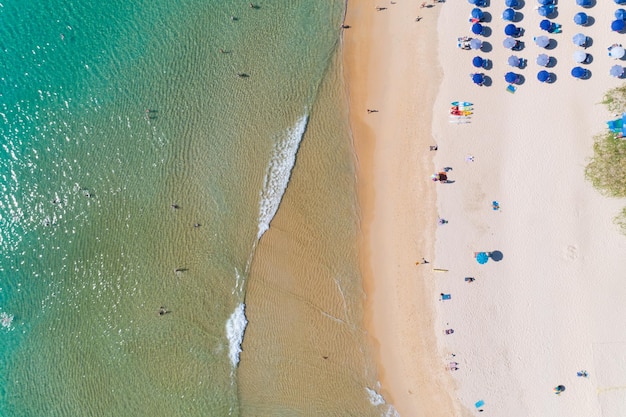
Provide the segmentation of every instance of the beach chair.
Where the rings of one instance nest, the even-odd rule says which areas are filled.
[[[506,89],[507,91],[513,94],[514,93],[515,93],[517,88],[513,85],[511,84],[506,87]]]
[[[447,294],[441,293],[441,299],[444,300],[450,300],[451,298],[451,294]]]
[[[492,204],[492,209],[495,211],[499,210],[500,208],[498,201],[493,201]]]

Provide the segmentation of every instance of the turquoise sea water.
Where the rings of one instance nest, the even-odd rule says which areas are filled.
[[[355,234],[357,219],[347,126],[336,113],[343,106],[337,54],[344,3],[299,1],[259,3],[256,9],[241,1],[20,1],[2,2],[0,14],[0,289],[0,416],[74,416],[379,415],[388,411],[373,394],[375,374],[359,321],[362,297],[354,248],[344,238]],[[307,377],[270,375],[278,383],[265,386],[241,381],[268,374],[277,365],[260,360],[260,347],[275,344],[276,334],[256,329],[283,318],[285,308],[274,304],[255,320],[246,316],[248,286],[260,264],[286,286],[300,274],[281,272],[311,269],[309,262],[325,265],[328,271],[341,270],[343,278],[335,280],[341,290],[350,331],[331,336],[355,353],[334,364],[329,376],[353,381],[336,402],[297,404],[302,394],[279,388],[297,380],[310,394],[326,389]],[[309,229],[322,231],[329,246],[341,234],[344,250],[320,250],[321,260],[289,258],[290,267],[276,260],[285,251],[264,243],[286,189],[297,202],[313,186],[320,209],[306,218]],[[314,156],[316,146],[337,147],[343,159],[325,165],[299,163],[304,140]],[[288,185],[293,170],[314,179],[324,169],[325,184]],[[305,307],[290,306],[295,327],[305,328],[311,320]],[[281,351],[292,370],[302,366],[299,349]],[[294,333],[287,345],[301,346],[301,335]],[[288,243],[299,232],[296,227],[281,240]],[[303,220],[284,212],[291,225]]]

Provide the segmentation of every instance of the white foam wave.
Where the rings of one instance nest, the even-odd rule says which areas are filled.
[[[229,342],[229,356],[233,367],[237,367],[239,360],[239,356],[242,350],[241,348],[241,344],[243,340],[245,329],[248,322],[245,316],[245,304],[241,303],[236,308],[229,318],[226,323],[226,335]]]
[[[382,417],[400,417],[400,416],[396,409],[391,405],[386,404],[384,397],[375,390],[367,387],[365,387],[370,402],[373,406],[377,407],[381,406],[382,411],[383,409]]]
[[[366,392],[367,390],[369,400],[372,405],[377,406],[385,404],[385,400],[384,400],[383,396],[373,389],[366,387]]]
[[[273,148],[271,158],[266,173],[263,187],[260,196],[258,230],[257,239],[260,239],[265,232],[269,229],[270,224],[278,209],[283,196],[288,184],[292,170],[296,160],[296,155],[307,125],[308,119],[308,115],[304,114],[296,123],[292,128],[287,129],[286,134],[276,142]]]
[[[8,330],[12,330],[12,324],[14,317],[12,314],[8,314],[5,312],[1,312],[0,315],[0,322],[1,326],[8,329]]]

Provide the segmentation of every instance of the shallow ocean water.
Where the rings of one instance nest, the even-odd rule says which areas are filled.
[[[9,416],[276,415],[378,415],[387,411],[383,405],[371,405],[366,388],[375,389],[375,373],[361,323],[362,296],[355,248],[358,214],[354,194],[354,172],[337,51],[344,4],[297,1],[282,4],[260,3],[256,9],[241,1],[124,2],[49,1],[44,4],[28,0],[1,4],[0,11],[0,130],[0,312],[5,314],[0,331],[0,414]],[[342,345],[345,355],[327,367],[326,382],[309,369],[310,326],[319,331],[315,343],[332,351]],[[278,289],[293,288],[309,291],[299,303],[270,291],[247,290],[270,276]],[[319,319],[321,313],[337,316],[345,324],[338,329]],[[267,346],[276,346],[279,339],[283,350],[274,355],[280,366],[267,361]],[[334,403],[327,387],[343,387]],[[320,285],[306,286],[314,269]],[[332,303],[310,311],[311,302]],[[276,384],[257,383],[269,376]]]

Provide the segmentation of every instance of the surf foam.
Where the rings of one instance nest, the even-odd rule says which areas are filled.
[[[245,316],[245,304],[241,303],[236,308],[229,318],[226,323],[226,335],[229,342],[229,356],[233,367],[237,367],[239,360],[239,356],[242,350],[241,348],[241,344],[243,340],[245,329],[248,322]]]
[[[308,122],[308,115],[304,114],[296,123],[292,128],[287,129],[283,137],[276,142],[273,148],[271,158],[266,171],[263,187],[260,193],[259,215],[257,239],[260,239],[264,233],[268,230],[271,222],[277,211],[288,184],[292,170],[295,164],[297,152]]]

